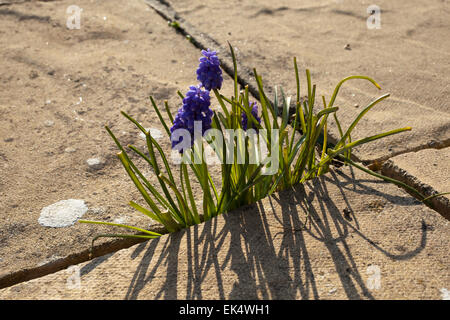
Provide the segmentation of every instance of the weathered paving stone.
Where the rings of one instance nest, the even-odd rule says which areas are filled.
[[[420,191],[426,196],[432,196],[433,194],[450,192],[450,148],[442,149],[426,149],[416,152],[412,152],[394,157],[383,164],[381,171],[383,174],[404,182]],[[431,200],[435,209],[448,219],[450,220],[450,195],[442,195]]]
[[[39,224],[45,227],[51,227],[58,228],[71,226],[87,212],[88,208],[83,200],[75,199],[70,199],[66,200],[62,200],[50,205],[43,208],[41,212],[40,216],[38,220]]]
[[[146,227],[152,221],[126,204],[131,200],[142,203],[142,199],[116,155],[118,149],[104,127],[107,123],[123,145],[133,144],[146,151],[145,140],[141,139],[135,126],[119,113],[122,109],[146,126],[163,135],[158,141],[165,152],[170,151],[170,142],[147,97],[154,95],[156,103],[161,107],[166,99],[173,114],[182,105],[176,90],[185,92],[189,86],[197,83],[195,72],[201,52],[186,40],[171,32],[166,21],[141,1],[124,2],[120,1],[83,0],[79,1],[63,0],[59,1],[29,1],[0,7],[0,131],[0,254],[0,287],[59,268],[66,263],[78,263],[82,257],[87,257],[93,237],[101,233],[122,233],[123,229],[78,223],[64,228],[47,228],[38,223],[41,209],[63,199],[83,199],[89,208],[105,207],[104,211],[95,212],[90,210],[84,214],[83,219],[113,222],[118,217],[127,217],[126,224]],[[66,28],[66,8],[75,4],[82,8],[81,27],[78,31]],[[87,170],[86,160],[92,157],[101,157],[108,164],[99,175]],[[95,243],[107,250],[118,250],[117,240],[103,238]],[[39,265],[53,256],[62,257],[48,266]],[[29,74],[34,69],[39,75],[38,79],[30,79]],[[229,80],[225,79],[224,86],[233,90]],[[47,120],[54,121],[51,127],[44,126]],[[150,166],[139,164],[145,173]],[[198,198],[202,195],[198,188],[194,193]]]
[[[398,128],[412,126],[412,131],[372,142],[353,150],[360,161],[383,160],[406,151],[417,150],[433,142],[441,147],[450,145],[450,114],[447,100],[450,86],[448,55],[450,44],[447,31],[450,27],[450,14],[447,3],[438,0],[428,1],[426,6],[419,0],[406,2],[382,0],[376,2],[381,11],[380,29],[370,29],[367,25],[369,3],[356,0],[340,1],[291,1],[287,0],[274,2],[270,0],[229,2],[217,0],[208,1],[207,5],[198,0],[145,0],[168,18],[178,20],[187,33],[192,32],[200,44],[210,45],[223,53],[228,51],[227,40],[235,47],[237,59],[246,69],[240,68],[244,79],[254,85],[252,69],[256,68],[268,90],[276,85],[282,85],[288,95],[295,95],[295,80],[292,57],[296,56],[301,73],[301,87],[302,95],[306,94],[305,68],[310,69],[313,82],[317,84],[318,102],[322,101],[321,94],[329,101],[332,93],[339,80],[351,75],[365,75],[373,78],[382,86],[380,91],[364,80],[353,80],[344,84],[335,103],[340,109],[337,114],[344,128],[347,128],[368,103],[385,93],[391,93],[390,97],[377,105],[367,113],[354,131],[353,140]],[[332,138],[336,140],[340,136],[334,123],[330,128]],[[208,35],[213,41],[205,41]],[[351,50],[345,50],[348,44]]]
[[[450,222],[393,185],[375,180],[369,175],[343,168],[309,182],[302,187],[277,193],[254,204],[220,216],[208,222],[101,257],[46,276],[0,290],[0,299],[262,299],[447,299],[450,285],[450,257],[448,249],[450,238]],[[350,212],[348,216],[344,216],[344,210]]]

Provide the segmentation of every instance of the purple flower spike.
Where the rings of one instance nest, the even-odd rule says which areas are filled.
[[[258,115],[258,106],[256,102],[251,102],[250,105],[251,109],[251,113],[254,118],[259,122],[257,123],[261,123],[261,119]],[[242,127],[245,131],[247,130],[248,122],[247,114],[244,112],[242,112],[242,120],[241,125],[242,123]],[[255,127],[253,121],[250,121],[250,128]],[[256,131],[259,131],[257,130],[259,129],[255,128]]]
[[[209,91],[215,89],[220,89],[223,81],[222,75],[222,71],[220,68],[220,62],[217,56],[216,51],[212,51],[208,50],[202,50],[203,57],[199,59],[200,63],[197,72],[197,80],[199,80],[204,88]]]
[[[191,147],[194,142],[194,121],[201,121],[201,135],[203,136],[206,130],[210,129],[211,127],[213,112],[210,108],[210,98],[209,91],[202,90],[200,86],[190,86],[183,100],[183,106],[179,109],[174,121],[173,125],[170,130],[172,134],[176,129],[184,129],[188,130],[191,136]],[[172,148],[173,148],[183,141],[181,136],[179,140],[172,139]],[[183,149],[180,149],[180,153],[182,153]]]

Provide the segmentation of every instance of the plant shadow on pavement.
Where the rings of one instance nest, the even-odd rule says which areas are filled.
[[[346,189],[359,194],[381,197],[389,202],[404,205],[415,205],[409,196],[396,196],[381,192],[373,187],[384,182],[373,180],[356,180],[338,170],[328,175],[307,182],[308,194],[303,186],[297,186],[293,190],[281,191],[268,199],[272,209],[260,201],[223,216],[224,222],[218,225],[218,219],[213,219],[201,225],[196,225],[164,237],[148,241],[137,246],[131,257],[132,259],[142,257],[125,294],[125,299],[137,299],[144,287],[154,280],[158,280],[158,291],[153,293],[155,299],[211,299],[211,291],[220,299],[324,299],[323,294],[319,296],[319,291],[307,245],[313,238],[325,247],[334,264],[334,271],[330,267],[330,272],[336,272],[348,299],[374,299],[360,273],[347,240],[351,233],[366,241],[375,249],[395,261],[411,259],[426,247],[426,228],[422,224],[420,242],[414,249],[399,255],[388,252],[365,235],[359,230],[357,216],[345,216],[328,195],[327,185],[331,183],[337,185],[350,212],[353,212],[346,196]],[[183,293],[179,292],[180,281],[188,286]],[[266,209],[275,213],[275,219],[268,219]],[[84,273],[97,266],[103,260],[90,267],[86,266]],[[210,282],[207,289],[204,285],[206,278]],[[282,210],[274,211],[274,204]],[[309,216],[305,224],[306,212]],[[186,246],[181,246],[182,242],[186,242]]]

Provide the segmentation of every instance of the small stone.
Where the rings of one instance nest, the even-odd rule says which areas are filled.
[[[55,74],[55,70],[51,69],[53,70],[48,71],[47,74],[53,76]]]
[[[29,75],[29,76],[30,79],[34,79],[38,77],[39,76],[37,72],[34,70],[32,70]]]
[[[104,167],[105,163],[102,159],[98,158],[91,158],[86,161],[90,169],[95,170],[99,170]]]
[[[46,120],[44,123],[45,126],[48,127],[52,127],[54,125],[54,121],[50,120]]]
[[[5,142],[11,142],[15,139],[11,137],[7,137],[9,138],[5,138],[4,141]]]
[[[66,153],[72,153],[76,151],[76,149],[72,147],[69,147],[64,150]]]
[[[87,212],[88,208],[83,200],[73,199],[68,199],[57,202],[42,209],[38,221],[42,226],[59,228],[60,227],[65,227],[73,225],[79,219]]]
[[[330,289],[328,293],[330,294],[334,294],[337,290],[337,288],[333,287],[335,288]]]
[[[344,48],[346,50],[351,50],[351,48],[350,44],[347,43]]]

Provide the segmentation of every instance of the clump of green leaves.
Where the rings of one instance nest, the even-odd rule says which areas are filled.
[[[130,145],[125,149],[107,126],[106,129],[119,149],[118,157],[132,181],[141,194],[145,205],[130,201],[130,205],[141,213],[165,226],[169,233],[209,220],[213,217],[241,206],[252,203],[275,192],[312,179],[327,172],[333,160],[337,159],[380,178],[399,184],[400,182],[377,174],[351,161],[351,150],[356,147],[388,136],[410,130],[410,127],[397,129],[353,141],[351,137],[353,131],[361,119],[377,104],[389,96],[387,93],[374,100],[365,107],[348,128],[343,129],[337,117],[338,108],[334,105],[341,86],[348,81],[358,79],[367,81],[380,90],[380,86],[372,79],[365,76],[351,76],[339,81],[328,102],[323,95],[318,102],[316,98],[316,86],[312,82],[309,70],[306,70],[306,99],[302,99],[298,66],[294,57],[294,66],[296,86],[295,114],[290,114],[291,98],[286,96],[282,88],[275,88],[272,102],[266,95],[261,76],[254,70],[261,108],[261,121],[255,118],[252,111],[248,86],[239,91],[236,60],[232,46],[230,45],[234,68],[234,96],[226,97],[217,89],[212,90],[221,109],[214,111],[211,127],[221,134],[213,137],[206,135],[200,141],[196,140],[191,149],[183,154],[183,161],[179,165],[177,173],[173,172],[165,152],[148,130],[122,110],[122,114],[146,136],[147,152],[140,150],[135,146]],[[203,145],[204,141],[211,147],[221,162],[221,183],[218,187],[214,182],[206,162]],[[123,227],[139,232],[139,234],[105,234],[95,237],[114,237],[155,238],[161,234],[127,225],[96,221],[79,220],[83,223],[92,223]],[[158,107],[154,99],[150,97],[151,103],[170,140],[171,134],[169,127],[173,126],[174,118],[166,101],[163,108]],[[135,153],[146,162],[155,174],[159,188],[146,179],[142,172],[128,156],[127,152]],[[332,148],[327,141],[328,120],[331,114],[336,121],[340,134],[340,139]],[[243,112],[251,125],[259,134],[255,137],[249,136],[243,128],[242,121]],[[194,195],[192,178],[202,189],[202,206],[198,208]],[[262,144],[267,145],[268,157],[263,158],[255,147]],[[279,165],[268,175],[266,169],[271,168],[275,157]],[[237,133],[232,140],[226,138],[226,132],[230,130]],[[250,159],[254,154],[259,160],[255,164]],[[169,121],[164,120],[161,110],[165,111]],[[181,99],[185,97],[179,92]]]

